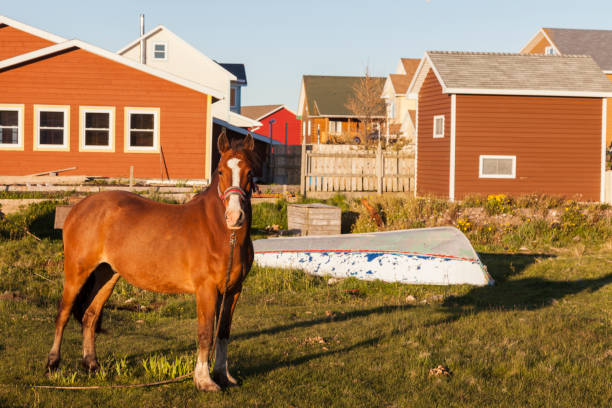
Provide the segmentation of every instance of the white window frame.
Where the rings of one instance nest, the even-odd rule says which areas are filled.
[[[82,106],[79,109],[80,126],[79,139],[79,151],[98,152],[115,152],[115,107],[104,107]],[[86,135],[85,137],[86,130],[107,130],[94,128],[88,129],[86,127],[86,113],[105,113],[109,114],[109,144],[106,146],[90,146],[86,145]]]
[[[445,115],[434,115],[433,120],[433,128],[432,132],[433,134],[433,138],[444,138],[445,128]],[[442,130],[441,134],[437,134],[436,131],[436,121],[441,118],[442,120]]]
[[[168,59],[168,44],[169,43],[165,42],[158,41],[153,43],[152,52],[152,56],[153,60],[162,61],[167,61]],[[164,47],[164,56],[163,58],[159,58],[155,56],[156,51],[155,49],[156,45],[163,45]]]
[[[33,150],[42,151],[70,151],[70,105],[34,105],[34,137]],[[63,144],[52,145],[40,143],[40,112],[62,112],[64,115],[63,140]]]
[[[553,46],[546,46],[545,49],[545,55],[556,55],[556,52]]]
[[[24,150],[24,139],[23,135],[24,123],[24,104],[0,104],[0,110],[9,111],[18,111],[17,136],[17,144],[5,144],[0,141],[0,150]]]
[[[338,135],[342,133],[342,128],[341,121],[334,120],[330,120],[329,123],[329,128],[328,132],[334,135]]]
[[[155,108],[126,107],[124,110],[124,122],[125,126],[124,139],[124,151],[132,153],[159,153],[160,149],[160,108]],[[132,114],[154,114],[153,145],[150,147],[136,146],[130,146],[130,132],[132,129],[130,128],[131,118]]]
[[[516,179],[516,155],[479,155],[479,178],[507,179]],[[512,159],[512,175],[487,175],[483,174],[483,163],[484,159]]]

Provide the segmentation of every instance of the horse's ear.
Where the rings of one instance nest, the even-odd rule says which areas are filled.
[[[229,148],[229,142],[226,135],[226,131],[224,128],[218,138],[217,145],[219,152],[222,154],[228,150]]]
[[[243,145],[246,150],[253,151],[254,149],[254,140],[252,134],[249,132],[245,138],[243,140]]]

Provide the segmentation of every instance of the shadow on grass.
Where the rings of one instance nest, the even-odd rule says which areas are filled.
[[[323,357],[336,355],[351,352],[357,349],[374,346],[384,337],[379,336],[364,340],[342,348],[303,355],[290,360],[286,360],[280,361],[275,359],[264,361],[259,360],[257,364],[247,365],[244,360],[237,360],[233,369],[240,373],[239,378],[243,379],[251,376],[264,374],[271,371],[286,367],[293,367],[298,366]]]
[[[595,292],[606,285],[612,283],[612,272],[599,278],[570,281],[554,281],[536,277],[508,280],[512,276],[519,274],[538,259],[549,258],[553,256],[544,254],[529,255],[525,254],[481,254],[481,258],[496,281],[495,286],[474,287],[464,295],[456,297],[448,297],[442,306],[454,307],[473,306],[469,313],[493,309],[497,310],[534,309],[545,307],[569,295],[573,295],[585,291]]]
[[[370,316],[370,315],[391,313],[400,310],[405,310],[414,306],[404,305],[400,306],[394,305],[388,305],[362,310],[355,310],[336,315],[333,319],[325,317],[304,321],[299,321],[289,324],[277,326],[255,331],[251,331],[232,335],[232,339],[246,339],[263,335],[270,335],[277,334],[281,332],[288,331],[298,328],[303,328],[315,326],[321,324],[334,322],[334,323],[346,321],[356,318]]]

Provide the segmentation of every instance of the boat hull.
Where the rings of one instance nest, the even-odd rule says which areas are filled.
[[[451,285],[455,284],[486,285],[494,283],[466,237],[457,229],[450,227],[407,230],[376,233],[354,234],[315,237],[279,238],[255,241],[255,263],[268,267],[301,269],[310,274],[321,276],[331,276],[341,278],[352,277],[365,280],[378,280],[411,284]]]

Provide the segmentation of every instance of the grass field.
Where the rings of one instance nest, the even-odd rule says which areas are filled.
[[[436,202],[394,204],[381,199],[372,203],[382,210],[387,229],[409,221],[424,226],[441,222],[433,215],[452,214],[450,222],[466,231],[497,283],[492,288],[415,286],[345,280],[329,286],[327,279],[308,276],[297,271],[254,268],[248,278],[235,318],[229,352],[230,368],[242,385],[218,394],[197,393],[191,380],[151,389],[72,391],[32,389],[29,385],[91,385],[139,383],[169,378],[191,371],[195,362],[196,336],[195,305],[191,296],[163,295],[141,291],[120,280],[105,310],[104,331],[96,339],[101,371],[91,375],[80,368],[81,338],[79,325],[71,320],[64,335],[62,368],[50,377],[43,376],[46,356],[52,341],[56,306],[62,290],[62,245],[58,235],[51,232],[48,225],[53,204],[38,204],[13,218],[45,238],[40,243],[7,227],[0,235],[0,406],[93,406],[132,407],[235,406],[324,407],[489,406],[612,407],[612,221],[603,207],[570,207],[564,202],[546,204],[561,208],[559,220],[547,221],[530,211],[524,223],[502,228],[496,222],[528,205],[505,203],[501,209],[485,202],[466,203],[463,209]],[[266,225],[286,223],[284,203],[263,205],[255,209],[255,232],[263,236]],[[338,199],[353,231],[373,229],[368,216],[353,203]],[[469,205],[493,206],[481,217],[464,209]],[[429,375],[439,364],[449,369],[451,376]]]

